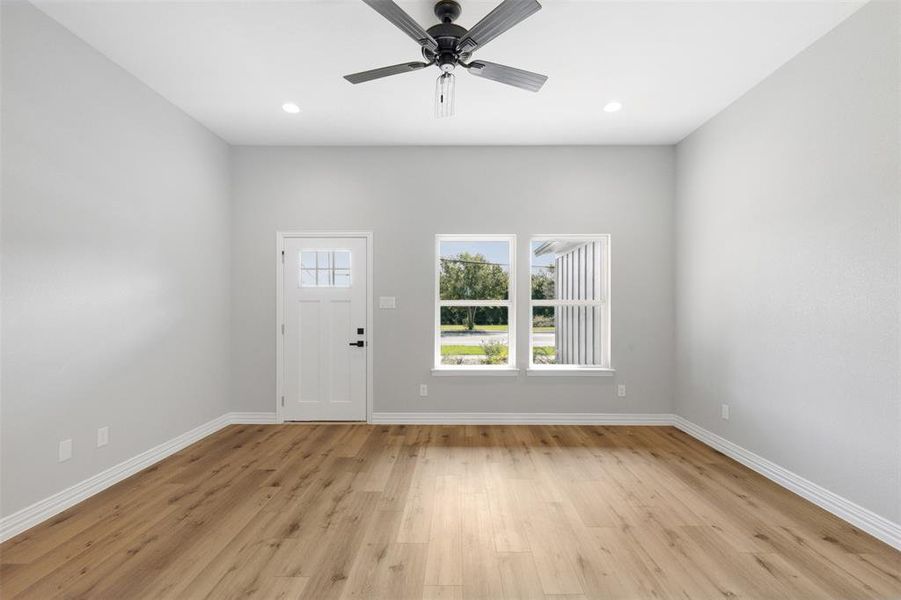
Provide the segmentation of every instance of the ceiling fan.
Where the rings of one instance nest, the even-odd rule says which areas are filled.
[[[477,76],[534,92],[539,91],[547,79],[545,75],[482,60],[470,60],[472,53],[539,10],[541,6],[537,0],[504,0],[479,22],[468,30],[454,23],[461,13],[461,5],[455,0],[440,0],[435,4],[434,12],[441,22],[426,30],[392,0],[362,0],[405,33],[420,45],[425,62],[408,62],[344,76],[350,83],[357,84],[385,77],[414,71],[435,65],[442,71],[436,82],[435,117],[445,117],[454,115],[455,70],[458,65]]]

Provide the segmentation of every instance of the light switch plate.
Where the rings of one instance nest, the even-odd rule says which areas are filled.
[[[107,445],[109,441],[109,426],[105,426],[97,429],[97,448],[102,447]]]
[[[396,309],[396,297],[390,296],[383,296],[379,298],[379,309]]]

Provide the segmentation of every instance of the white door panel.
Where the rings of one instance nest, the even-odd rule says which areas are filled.
[[[287,238],[284,248],[283,296],[285,321],[283,364],[284,397],[283,418],[287,420],[366,420],[367,331],[367,244],[365,238],[310,238]]]
[[[333,301],[327,304],[330,315],[330,326],[327,331],[328,335],[329,359],[327,364],[330,369],[328,376],[331,387],[331,402],[352,402],[349,381],[352,375],[351,370],[352,356],[358,354],[363,355],[367,350],[349,346],[348,340],[356,339],[351,312],[351,303],[347,301]]]

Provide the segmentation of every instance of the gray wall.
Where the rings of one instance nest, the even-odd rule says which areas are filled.
[[[672,147],[572,148],[533,147],[409,148],[235,148],[232,157],[233,197],[233,409],[273,412],[275,403],[275,230],[372,230],[374,234],[374,294],[397,296],[398,310],[375,310],[375,411],[548,412],[670,412],[672,391],[673,323],[672,213],[674,188],[674,156]],[[430,371],[433,361],[434,285],[434,235],[438,233],[517,233],[519,282],[528,282],[528,235],[548,233],[612,233],[612,361],[617,377],[432,377]],[[520,302],[518,331],[526,330],[527,312]],[[616,382],[628,384],[628,398],[616,398]],[[518,362],[524,365],[528,346],[520,336]],[[429,397],[419,398],[419,383],[429,383]],[[520,301],[528,299],[528,285],[519,285]]]
[[[677,413],[895,522],[901,521],[901,445],[899,385],[899,177],[899,16],[897,3],[875,1],[859,11],[680,144],[677,151]],[[720,419],[720,404],[731,406],[731,420]]]
[[[2,386],[2,514],[7,515],[226,412],[229,344],[228,146],[29,4],[2,2]],[[74,440],[74,457],[66,463],[57,463],[57,443],[66,437]],[[110,445],[96,449],[96,428],[110,426]]]

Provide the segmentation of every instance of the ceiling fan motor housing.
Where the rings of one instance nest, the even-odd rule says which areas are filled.
[[[438,42],[438,48],[436,52],[423,47],[422,53],[427,62],[433,62],[444,72],[452,71],[459,61],[468,59],[469,53],[458,53],[456,48],[461,38],[467,33],[466,29],[453,23],[459,16],[462,10],[460,4],[454,0],[439,0],[434,7],[435,14],[442,22],[433,26],[426,31]]]

